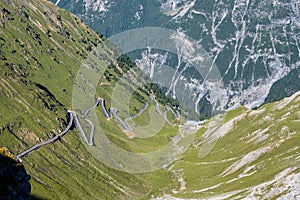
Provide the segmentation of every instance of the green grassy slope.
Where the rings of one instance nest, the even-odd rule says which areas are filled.
[[[227,113],[225,118],[226,122],[219,131],[214,131],[214,134],[218,132],[219,138],[210,153],[203,157],[199,157],[199,153],[204,143],[208,142],[204,134],[199,136],[180,161],[176,162],[171,169],[178,174],[177,178],[182,185],[181,189],[175,191],[172,195],[176,197],[187,198],[207,199],[211,198],[222,199],[244,198],[253,199],[270,199],[280,197],[284,199],[295,199],[299,198],[300,154],[300,91],[293,96],[277,102],[267,104],[256,110],[247,110],[244,108],[238,108]],[[204,128],[209,129],[208,125],[204,125]]]
[[[22,159],[27,171],[31,176],[32,194],[35,198],[48,199],[148,199],[152,196],[161,196],[165,194],[185,198],[205,198],[214,196],[223,197],[224,193],[232,197],[245,197],[252,194],[256,197],[272,197],[288,194],[289,190],[274,190],[283,192],[269,194],[272,188],[280,188],[280,183],[285,184],[285,178],[299,174],[300,95],[299,93],[278,103],[270,103],[252,112],[242,107],[227,113],[225,117],[225,125],[219,130],[220,138],[210,153],[204,157],[199,158],[199,152],[207,140],[204,133],[209,127],[208,123],[203,125],[198,132],[193,144],[181,159],[164,169],[149,173],[139,174],[131,174],[114,170],[104,165],[93,157],[85,148],[75,129],[68,133],[60,141],[42,148]],[[71,107],[73,83],[80,65],[94,47],[98,46],[98,50],[104,54],[108,53],[107,47],[102,45],[104,39],[85,26],[78,18],[44,0],[37,1],[31,0],[20,1],[16,0],[5,0],[0,2],[0,108],[0,146],[4,146],[16,154],[41,141],[47,140],[65,128],[67,121],[66,113]],[[156,136],[146,139],[136,138],[130,139],[118,127],[114,120],[107,121],[99,108],[96,108],[96,114],[106,136],[119,147],[134,152],[148,152],[162,147],[170,141],[177,128],[167,125]],[[129,63],[120,61],[108,67],[97,88],[97,95],[107,99],[107,106],[110,106],[110,97],[116,82]],[[149,97],[145,87],[136,92],[129,104],[131,114],[142,108]],[[144,113],[135,119],[136,124],[146,125],[150,117]],[[158,99],[163,102],[170,100]],[[150,88],[150,93],[155,89]],[[102,58],[108,59],[108,55]]]
[[[44,0],[40,1],[29,0],[23,1],[5,1],[0,2],[1,13],[0,24],[0,64],[1,68],[0,81],[0,146],[5,146],[16,154],[39,142],[54,136],[59,130],[63,130],[67,122],[66,114],[67,109],[71,109],[71,99],[73,82],[82,60],[86,58],[90,50],[101,43],[102,38],[87,27],[76,17]],[[113,170],[107,167],[92,157],[81,142],[76,130],[73,130],[58,142],[42,148],[23,159],[24,165],[31,176],[32,194],[43,199],[126,199],[145,198],[153,194],[158,194],[162,189],[172,185],[171,174],[165,170],[139,175],[134,175]],[[103,119],[103,123],[107,123],[108,136],[118,145],[130,149],[142,149],[127,139],[123,132],[115,128],[109,132],[110,127],[115,127],[114,123]],[[98,89],[98,96],[109,97],[109,90]],[[143,103],[139,102],[136,106],[141,107]],[[163,142],[158,141],[158,147]],[[129,143],[124,145],[123,140]],[[99,109],[99,115],[103,116]]]

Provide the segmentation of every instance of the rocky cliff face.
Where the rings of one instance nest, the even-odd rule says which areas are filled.
[[[25,169],[23,165],[11,154],[9,152],[6,148],[0,148],[0,199],[29,199],[30,197],[31,186],[29,182],[30,178],[31,177],[27,174]]]
[[[87,1],[79,0],[63,1],[58,5],[76,14],[86,23],[95,30],[99,31],[106,36],[111,36],[127,30],[143,27],[161,27],[178,30],[197,41],[192,42],[202,46],[208,53],[220,72],[225,89],[219,88],[223,95],[225,108],[233,108],[242,105],[252,108],[259,106],[266,102],[276,101],[293,94],[300,89],[299,81],[299,56],[300,50],[299,46],[300,10],[300,2],[295,0],[283,1],[259,1],[231,0],[209,1],[177,0],[167,0],[147,1],[143,0],[131,1],[115,1],[103,13],[99,1],[94,0],[90,2],[94,9],[86,9]],[[201,109],[207,94],[205,77],[195,77],[191,66],[179,69],[181,78],[177,81],[169,84],[174,88],[172,92],[178,99],[181,91],[180,80],[187,80],[188,84],[184,90],[190,89],[195,97],[195,110]],[[153,51],[146,54],[151,59],[157,53]],[[160,74],[159,67],[153,67],[152,72]],[[159,59],[153,65],[160,66]],[[174,38],[175,42],[179,42],[178,38]],[[162,64],[170,65],[166,61]],[[179,66],[177,62],[173,67]],[[182,49],[177,52],[178,56]],[[210,104],[214,102],[209,99]]]

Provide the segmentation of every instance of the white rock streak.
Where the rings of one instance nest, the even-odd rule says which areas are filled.
[[[87,13],[91,8],[92,11],[97,12],[105,12],[103,13],[107,12],[111,5],[111,4],[112,3],[107,0],[83,0],[83,3],[85,7]]]
[[[296,168],[291,167],[284,170],[278,174],[270,181],[266,182],[254,187],[249,189],[249,194],[244,198],[249,199],[253,199],[258,196],[259,196],[263,199],[270,199],[274,198],[281,194],[283,195],[278,199],[299,199],[300,197],[300,173],[291,174]]]
[[[59,4],[61,0],[56,0],[58,1],[54,4],[57,5]]]
[[[251,163],[259,158],[272,149],[272,147],[268,146],[266,146],[250,152],[241,159],[230,166],[226,169],[224,171],[221,175],[222,177],[227,176],[237,171],[241,168],[250,163]]]

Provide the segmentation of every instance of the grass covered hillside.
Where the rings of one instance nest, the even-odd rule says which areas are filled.
[[[103,42],[102,36],[95,33],[85,25],[75,16],[45,0],[38,1],[30,0],[21,1],[15,0],[6,0],[0,2],[0,95],[0,146],[6,147],[16,155],[33,145],[51,138],[66,127],[67,121],[67,110],[71,109],[73,83],[81,63],[87,56],[90,51],[97,46],[99,50],[105,52],[105,47],[98,46]],[[160,190],[173,185],[170,172],[162,170],[151,173],[136,175],[120,172],[107,167],[91,156],[79,138],[77,130],[74,129],[57,142],[44,147],[24,158],[23,162],[27,172],[31,175],[32,195],[42,199],[130,199],[148,197],[153,194],[158,194]],[[121,131],[114,128],[115,134],[109,132],[117,144],[122,145],[127,136]],[[104,98],[109,97],[109,88],[100,88],[97,94]],[[121,73],[112,65],[107,73],[111,77]],[[115,127],[112,121],[103,120],[109,125],[106,127]],[[143,104],[138,100],[135,106],[139,109]],[[137,148],[134,143],[131,147],[128,143],[127,148]],[[159,146],[162,142],[156,139]]]
[[[31,196],[35,199],[141,199],[204,198],[217,197],[218,199],[233,198],[299,198],[300,148],[300,92],[279,102],[267,104],[256,110],[248,110],[243,107],[224,113],[224,125],[218,125],[217,121],[223,117],[217,116],[199,125],[192,144],[180,159],[155,171],[140,174],[118,171],[107,166],[93,156],[81,140],[78,130],[75,126],[63,137],[56,142],[43,147],[21,159],[26,170],[31,177]],[[45,0],[5,0],[0,2],[0,146],[4,147],[16,155],[36,144],[50,139],[65,129],[69,121],[68,110],[72,110],[72,98],[74,83],[80,68],[96,47],[100,58],[98,64],[107,67],[97,86],[95,96],[105,99],[107,109],[112,105],[111,98],[114,88],[120,77],[124,76],[123,86],[130,89],[130,81],[140,86],[144,78],[130,71],[135,65],[129,58],[123,55],[116,60],[111,60],[115,53],[106,45],[106,39],[92,31],[75,16]],[[157,134],[148,138],[139,138],[122,131],[115,120],[106,120],[100,105],[93,110],[106,137],[119,148],[136,153],[146,153],[154,151],[177,139],[174,133],[178,131],[178,126],[171,126],[179,120],[169,111],[165,117],[172,123],[165,123]],[[137,87],[128,103],[130,115],[135,115],[149,101],[149,105],[144,112],[134,118],[131,122],[146,127],[151,121],[151,115],[160,117],[154,110],[164,109],[167,104],[171,110],[179,107],[176,100],[166,97],[154,83]],[[0,185],[5,188],[4,180],[0,179]],[[151,95],[157,97],[152,101],[148,100]],[[85,110],[93,105],[83,105]],[[97,134],[95,138],[102,139]],[[184,119],[183,114],[180,119]]]
[[[199,135],[190,148],[185,154],[182,159],[173,164],[170,168],[170,170],[177,173],[177,177],[180,187],[171,193],[167,193],[158,199],[172,199],[171,197],[194,199],[299,199],[300,197],[300,91],[292,96],[284,99],[280,101],[267,104],[256,110],[248,110],[242,107],[226,113],[224,125],[220,126],[216,129],[211,126],[212,122],[217,120],[218,117],[212,118],[210,123],[203,126],[203,130],[214,130],[203,134],[199,133]],[[206,152],[211,141],[215,144],[209,153]]]

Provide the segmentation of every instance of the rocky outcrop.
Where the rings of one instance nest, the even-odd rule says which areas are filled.
[[[17,199],[21,200],[24,199],[30,199],[30,195],[31,187],[30,182],[29,184],[30,177],[26,172],[26,171],[22,163],[15,158],[6,148],[0,148],[0,199]]]

